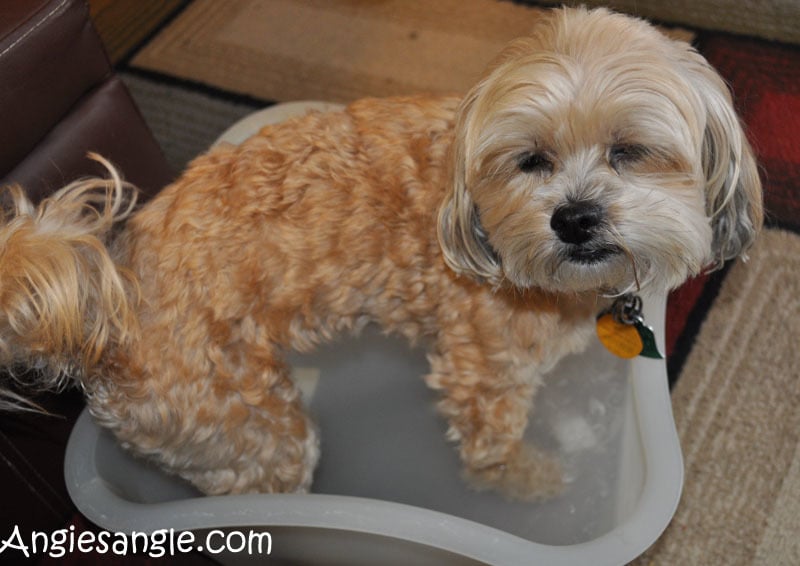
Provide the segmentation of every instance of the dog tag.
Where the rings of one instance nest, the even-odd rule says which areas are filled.
[[[656,343],[654,333],[651,327],[646,326],[642,321],[636,321],[635,326],[643,342],[643,348],[639,355],[650,358],[657,359],[664,359],[664,356],[660,352]]]
[[[606,349],[616,356],[626,359],[630,359],[639,355],[644,350],[644,344],[640,335],[634,325],[628,325],[618,322],[615,318],[613,314],[609,312],[600,316],[597,320],[597,334],[599,339]]]
[[[598,316],[596,325],[598,338],[605,347],[613,354],[625,359],[630,359],[639,355],[651,358],[660,359],[664,357],[658,350],[653,330],[645,324],[642,314],[642,299],[636,295],[624,295],[615,300],[610,309],[603,312]]]

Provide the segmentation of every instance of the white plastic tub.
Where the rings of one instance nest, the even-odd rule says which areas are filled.
[[[293,360],[322,434],[322,457],[311,494],[202,497],[186,484],[130,457],[84,413],[74,428],[67,450],[65,473],[70,495],[82,513],[99,526],[115,531],[193,530],[259,528],[272,535],[272,560],[283,558],[294,564],[463,564],[622,565],[636,557],[655,541],[672,517],[682,490],[682,459],[672,416],[664,361],[642,358],[626,361],[616,359],[596,344],[583,354],[565,359],[551,374],[538,395],[528,433],[532,442],[561,456],[569,483],[563,495],[541,503],[515,503],[493,494],[472,492],[462,483],[456,450],[444,440],[445,423],[434,412],[435,394],[427,389],[420,377],[428,370],[424,352],[410,349],[401,339],[385,338],[369,327],[360,338],[337,343]],[[645,298],[644,312],[663,352],[664,299]],[[230,564],[265,558],[240,553],[214,556]],[[257,123],[274,120],[274,113],[257,113]],[[238,132],[253,131],[237,124]]]

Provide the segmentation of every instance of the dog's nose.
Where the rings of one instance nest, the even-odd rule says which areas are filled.
[[[556,208],[551,218],[550,225],[560,240],[566,243],[578,245],[584,244],[590,240],[603,219],[603,212],[600,206],[589,201],[569,202]]]

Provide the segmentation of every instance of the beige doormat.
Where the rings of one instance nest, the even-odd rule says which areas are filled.
[[[104,44],[110,59],[115,64],[121,61],[177,10],[181,7],[183,0],[89,0],[90,14],[93,23]]]
[[[785,232],[766,229],[751,254],[749,263],[734,265],[706,319],[672,396],[674,413],[684,455],[686,475],[683,495],[673,522],[653,548],[636,563],[641,566],[653,564],[800,565],[800,335],[800,236]]]
[[[135,57],[132,65],[272,101],[317,100],[344,102],[366,96],[382,96],[416,93],[463,93],[473,84],[485,66],[508,41],[527,34],[543,10],[499,0],[385,0],[379,1],[365,0],[197,0]],[[692,37],[684,31],[672,30],[683,38]]]

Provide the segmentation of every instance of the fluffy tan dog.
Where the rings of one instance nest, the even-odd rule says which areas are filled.
[[[522,442],[532,399],[543,375],[565,354],[580,351],[593,334],[593,320],[608,296],[642,288],[665,290],[746,250],[762,223],[761,192],[757,169],[723,81],[689,45],[668,39],[644,22],[602,10],[556,10],[527,37],[509,45],[465,98],[421,97],[357,101],[341,112],[317,113],[267,128],[240,146],[218,148],[193,162],[179,180],[133,214],[129,189],[116,177],[72,184],[35,208],[18,189],[10,189],[17,210],[8,213],[0,232],[0,351],[7,366],[36,366],[49,387],[73,378],[84,388],[93,416],[129,449],[182,476],[208,494],[308,490],[319,451],[316,432],[283,359],[287,349],[306,351],[342,332],[356,332],[370,321],[415,341],[425,337],[432,345],[427,383],[442,396],[438,405],[472,483],[528,499],[554,492],[561,482],[557,463]],[[127,217],[123,231],[111,231],[112,225]]]

